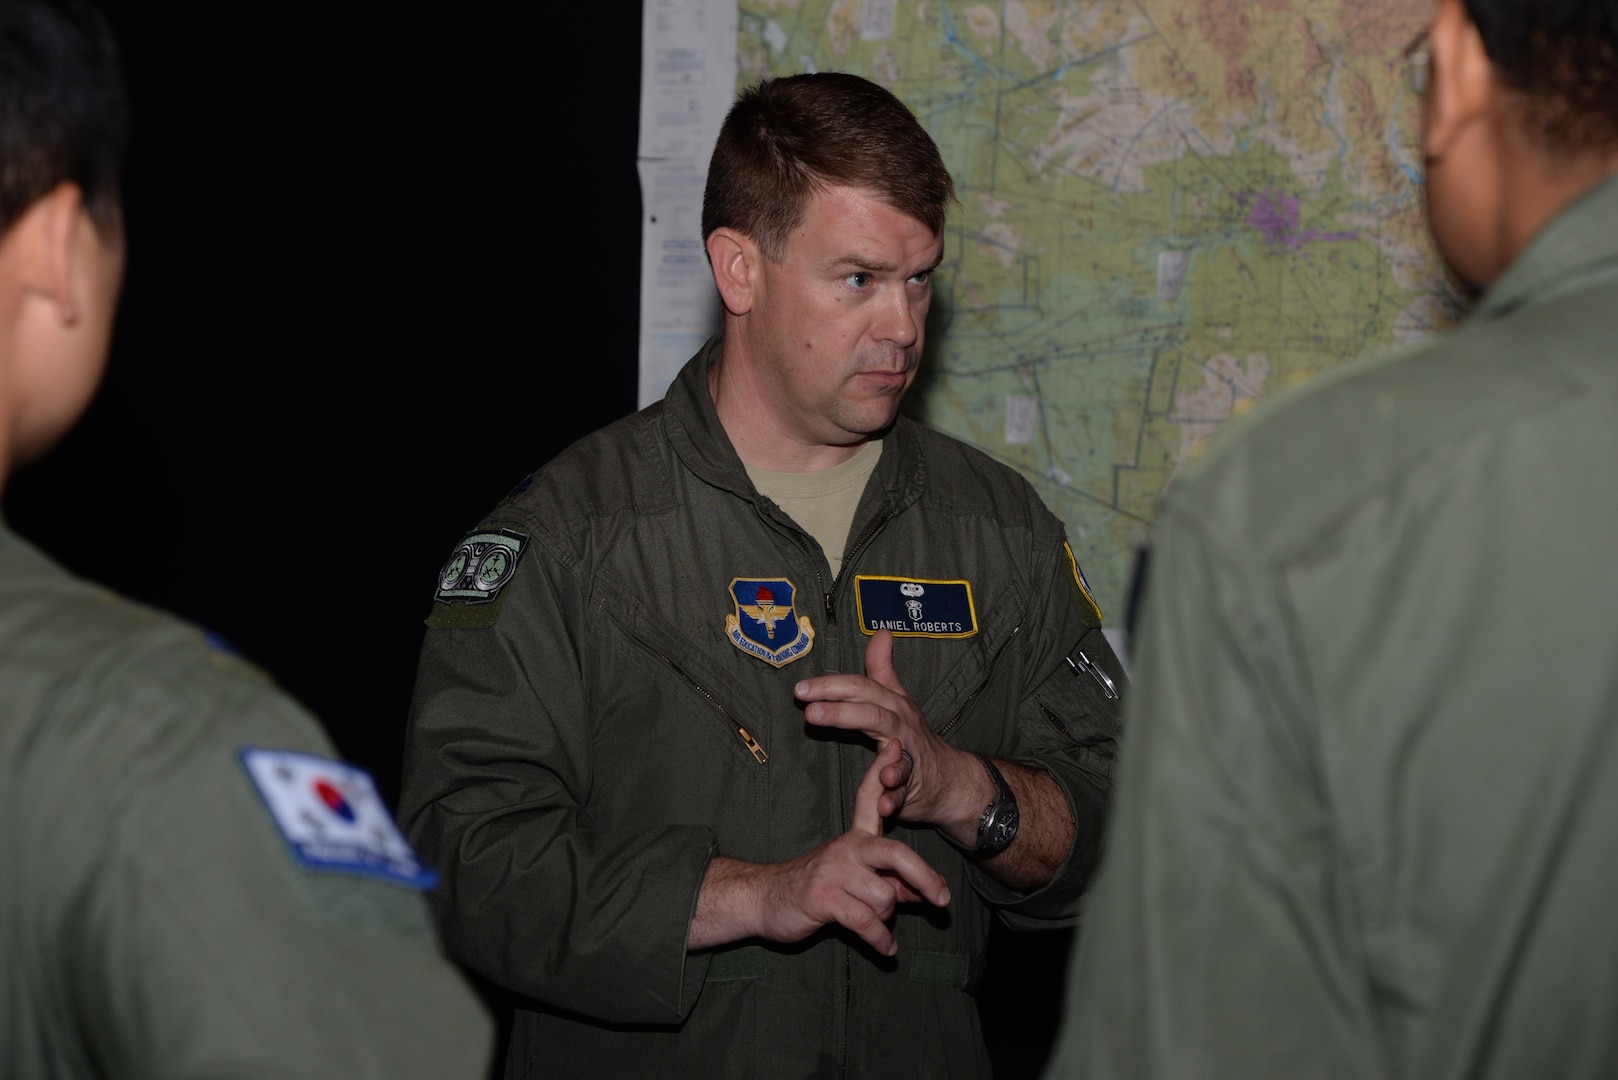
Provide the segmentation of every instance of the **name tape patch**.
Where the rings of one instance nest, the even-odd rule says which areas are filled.
[[[353,873],[381,878],[423,891],[436,885],[438,875],[423,865],[394,822],[368,773],[355,767],[315,755],[293,751],[249,747],[240,750],[241,761],[298,863],[312,870]]]
[[[513,575],[528,539],[527,535],[511,530],[501,530],[494,532],[476,532],[464,538],[441,570],[436,599],[444,602],[485,603],[494,600]]]
[[[896,636],[959,638],[974,636],[978,631],[970,581],[857,575],[855,580],[857,612],[861,630],[868,636],[886,628]]]
[[[812,650],[815,632],[807,615],[796,615],[794,604],[796,589],[788,579],[734,578],[729,589],[734,606],[732,614],[725,616],[726,637],[739,649],[777,668],[802,658]]]

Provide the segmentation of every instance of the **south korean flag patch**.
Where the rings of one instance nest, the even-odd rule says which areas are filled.
[[[330,759],[301,752],[248,747],[241,750],[240,757],[250,777],[297,862],[310,870],[344,872],[381,878],[422,891],[437,884],[437,875],[423,865],[392,819],[368,772]]]

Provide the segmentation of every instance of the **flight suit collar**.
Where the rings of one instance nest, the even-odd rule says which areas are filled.
[[[1611,177],[1576,199],[1545,224],[1493,286],[1481,297],[1474,317],[1491,319],[1502,317],[1519,307],[1598,271],[1618,269],[1618,177]]]
[[[670,442],[678,459],[694,474],[709,484],[756,502],[773,512],[773,504],[757,492],[719,419],[709,389],[709,369],[722,353],[722,337],[716,335],[683,367],[669,387],[664,400]],[[862,521],[882,513],[893,514],[919,497],[925,486],[927,470],[914,423],[901,415],[883,438],[883,453],[861,499],[855,521]]]

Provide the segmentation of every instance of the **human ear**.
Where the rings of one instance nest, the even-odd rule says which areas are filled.
[[[1462,0],[1440,0],[1429,35],[1431,74],[1425,104],[1423,135],[1424,156],[1429,162],[1442,159],[1469,128],[1488,115],[1499,90],[1491,64],[1477,28],[1467,13]]]
[[[749,313],[754,303],[753,273],[761,254],[757,246],[751,238],[731,228],[724,227],[713,230],[706,242],[706,249],[716,284],[725,308],[731,315],[740,316]]]
[[[91,227],[84,209],[82,191],[76,184],[64,182],[30,205],[12,229],[19,247],[20,283],[25,294],[51,303],[64,326],[75,326],[83,316],[76,274],[82,269],[78,264],[78,229]]]

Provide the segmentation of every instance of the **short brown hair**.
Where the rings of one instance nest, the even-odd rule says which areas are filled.
[[[781,260],[790,231],[800,223],[814,194],[828,186],[850,186],[874,191],[887,205],[924,223],[936,236],[942,233],[947,205],[954,200],[954,185],[934,142],[906,106],[887,90],[859,76],[837,72],[798,75],[762,81],[742,93],[725,118],[708,168],[701,228],[704,240],[718,227],[731,227],[752,238],[770,260]]]

